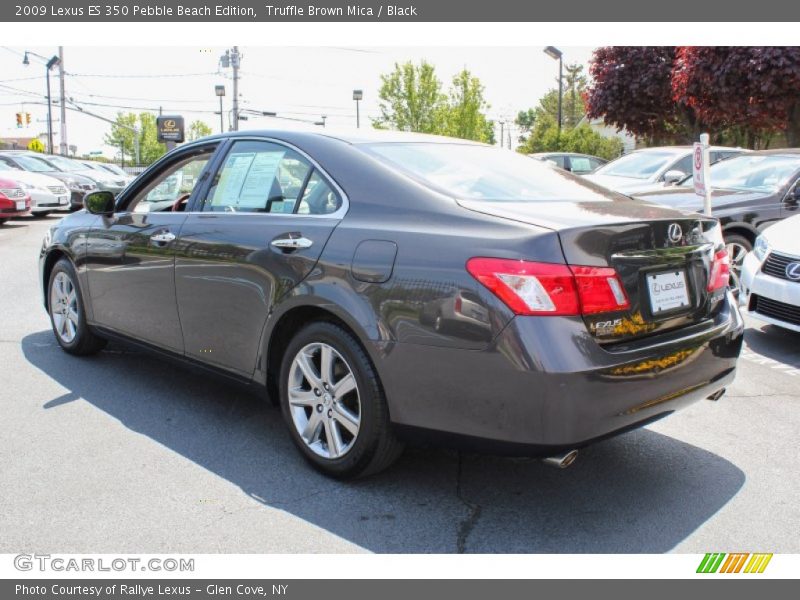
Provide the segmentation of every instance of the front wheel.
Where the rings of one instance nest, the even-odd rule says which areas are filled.
[[[328,322],[316,322],[305,327],[291,341],[284,356],[280,378],[280,398],[282,411],[294,442],[309,462],[326,475],[342,479],[370,475],[388,467],[402,452],[402,445],[392,432],[386,401],[380,381],[370,360],[357,340],[342,327]]]
[[[89,355],[99,352],[107,344],[106,340],[95,335],[90,329],[86,321],[83,298],[77,282],[78,280],[72,263],[65,258],[61,258],[54,266],[51,272],[48,287],[48,307],[53,331],[60,346],[68,353],[78,355]]]
[[[740,288],[740,281],[741,273],[745,257],[752,249],[752,243],[746,238],[737,234],[726,235],[724,240],[730,261],[731,270],[729,286],[734,292],[738,292]]]

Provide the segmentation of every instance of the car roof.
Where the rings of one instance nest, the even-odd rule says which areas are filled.
[[[754,151],[749,153],[758,156],[771,156],[776,155],[791,156],[796,157],[800,156],[800,148],[783,148],[781,149],[775,149]]]
[[[527,155],[533,157],[556,156],[569,156],[586,157],[598,159],[605,160],[600,157],[584,153],[568,152],[542,152],[529,154]]]
[[[234,139],[240,137],[264,137],[285,140],[290,142],[322,137],[335,139],[354,145],[376,143],[412,143],[455,144],[492,147],[490,145],[470,140],[429,134],[383,130],[367,128],[354,130],[350,129],[339,130],[328,128],[322,130],[287,129],[249,130],[217,134],[203,138],[197,141],[205,141],[213,139]]]
[[[678,154],[693,150],[693,146],[689,145],[674,145],[672,146],[660,146],[643,148],[634,150],[634,152],[640,153],[657,152],[662,152],[666,151]],[[750,152],[746,149],[737,147],[715,146],[709,146],[709,150],[716,151],[731,151]]]

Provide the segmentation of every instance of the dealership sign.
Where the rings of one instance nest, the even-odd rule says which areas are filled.
[[[182,143],[184,140],[184,120],[182,116],[159,116],[157,119],[157,138],[159,142],[167,142]]]

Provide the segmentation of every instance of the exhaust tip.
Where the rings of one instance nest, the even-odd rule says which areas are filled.
[[[549,466],[560,469],[565,469],[573,464],[577,458],[578,454],[577,448],[564,453],[544,458],[542,461]]]
[[[726,388],[722,388],[716,392],[706,398],[711,401],[716,401],[720,399],[726,392]]]

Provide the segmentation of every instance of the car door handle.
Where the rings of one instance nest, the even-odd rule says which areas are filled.
[[[271,245],[285,251],[291,251],[301,249],[307,249],[313,245],[313,241],[300,235],[297,238],[292,235],[288,235],[271,240]]]
[[[151,244],[158,245],[166,244],[176,240],[176,235],[168,231],[155,234],[150,237]]]

